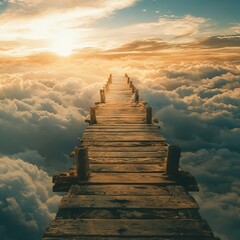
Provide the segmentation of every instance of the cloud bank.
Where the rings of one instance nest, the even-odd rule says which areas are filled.
[[[51,55],[36,55],[27,58],[7,60],[1,59],[2,67],[0,75],[0,140],[3,169],[2,167],[3,189],[0,195],[1,209],[4,213],[4,222],[1,222],[1,232],[5,239],[18,239],[10,232],[11,226],[15,226],[24,233],[33,232],[37,237],[53,215],[52,205],[57,206],[57,200],[50,194],[51,188],[50,176],[53,172],[65,170],[72,162],[67,155],[78,142],[76,138],[80,136],[85,126],[84,120],[90,105],[99,100],[99,90],[109,73],[122,76],[126,71],[140,90],[140,94],[154,109],[155,116],[160,120],[162,134],[167,138],[168,142],[180,145],[182,149],[182,166],[196,177],[201,187],[200,194],[196,196],[201,208],[201,213],[209,222],[216,235],[220,236],[224,240],[237,240],[239,235],[237,225],[239,221],[239,170],[238,163],[240,156],[239,146],[240,126],[239,107],[240,69],[238,64],[231,61],[178,61],[172,57],[168,58],[154,56],[146,58],[127,57],[111,59],[103,58],[70,58],[60,59]],[[20,186],[20,197],[14,190],[17,182]],[[30,217],[23,214],[28,203]],[[36,205],[41,211],[31,213]],[[12,217],[14,214],[20,216],[18,220]],[[30,186],[24,188],[25,181]],[[44,186],[40,185],[43,179]],[[16,173],[16,177],[11,176]]]
[[[142,70],[135,68],[133,72],[137,76],[139,87],[142,91],[142,95],[156,111],[155,116],[159,119],[162,128],[161,133],[167,138],[170,143],[178,144],[182,149],[182,166],[196,177],[200,187],[200,194],[196,196],[201,208],[202,216],[206,217],[215,234],[223,239],[237,240],[240,232],[236,226],[240,223],[239,213],[240,205],[240,191],[239,166],[240,152],[239,148],[240,136],[240,93],[240,73],[239,64],[207,62],[203,62],[172,64],[166,65],[164,62],[156,63],[145,62],[145,68]]]

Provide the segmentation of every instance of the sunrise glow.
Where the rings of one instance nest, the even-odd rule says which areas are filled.
[[[75,43],[75,41],[74,36],[69,35],[69,33],[67,32],[63,32],[59,34],[57,34],[52,40],[51,38],[49,49],[50,52],[53,52],[61,56],[67,56],[71,54],[74,48],[76,48]]]

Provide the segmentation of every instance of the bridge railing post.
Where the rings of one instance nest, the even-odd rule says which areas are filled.
[[[131,89],[133,85],[132,81],[129,81],[129,86]]]
[[[146,122],[147,124],[151,124],[152,122],[152,108],[150,107],[146,107]]]
[[[96,107],[90,107],[90,123],[88,124],[92,125],[97,123],[96,114]]]
[[[111,73],[108,79],[109,84],[113,83],[112,82],[112,75]]]
[[[90,173],[89,169],[89,165],[88,152],[87,147],[80,147],[78,151],[77,164],[77,174],[80,181],[84,181],[88,179]]]
[[[105,93],[103,89],[101,89],[100,92],[100,97],[101,103],[105,103],[106,102]]]
[[[179,167],[179,163],[181,154],[181,150],[179,146],[175,145],[170,145],[169,144],[167,153],[166,164],[165,173],[168,175],[172,176],[176,176],[178,172]]]
[[[139,90],[137,89],[135,89],[134,98],[134,102],[138,102],[139,100]]]

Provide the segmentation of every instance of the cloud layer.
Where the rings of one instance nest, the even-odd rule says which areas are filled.
[[[206,217],[215,233],[223,239],[237,240],[240,232],[236,226],[240,223],[239,213],[240,205],[239,199],[240,195],[239,163],[240,155],[239,145],[240,139],[240,117],[239,113],[240,107],[240,76],[239,65],[233,65],[229,63],[203,62],[172,64],[159,63],[144,62],[143,71],[136,68],[133,71],[138,80],[139,88],[142,89],[142,95],[156,111],[155,116],[159,119],[162,128],[161,132],[168,140],[171,143],[180,145],[182,149],[182,166],[196,177],[200,187],[200,194],[195,196],[200,204],[203,217]]]
[[[0,199],[5,221],[1,228],[1,233],[8,239],[17,239],[8,230],[15,224],[27,234],[31,229],[37,237],[53,215],[48,202],[57,207],[57,202],[50,194],[51,184],[49,175],[56,171],[64,170],[72,163],[67,155],[78,142],[75,138],[79,137],[85,126],[84,119],[90,105],[99,100],[99,90],[109,73],[120,76],[127,72],[140,90],[140,94],[154,109],[155,116],[160,120],[162,134],[167,138],[170,143],[179,144],[182,149],[182,166],[196,177],[201,187],[201,192],[196,197],[200,204],[203,217],[207,218],[214,232],[224,240],[238,240],[239,233],[236,227],[239,221],[239,172],[238,161],[240,157],[239,146],[240,126],[239,105],[240,71],[239,65],[224,61],[177,61],[172,58],[166,60],[153,57],[145,59],[133,57],[116,58],[111,60],[92,58],[73,58],[59,59],[55,56],[41,54],[19,60],[1,59],[2,67],[0,77],[0,142],[3,167],[2,174],[4,191],[1,191]],[[32,204],[29,211],[35,206],[42,206],[42,218],[38,219],[37,212],[33,213],[30,219],[23,214],[26,204]],[[14,179],[19,182],[21,195],[17,198],[16,191],[8,190],[15,189],[16,182],[9,180]],[[16,223],[12,217],[13,214],[21,216]],[[43,178],[45,184],[42,190],[39,185]],[[26,196],[33,197],[35,201],[30,201]],[[29,184],[29,188],[24,187],[25,181]],[[12,178],[13,173],[18,176]],[[15,173],[12,169],[18,169]]]

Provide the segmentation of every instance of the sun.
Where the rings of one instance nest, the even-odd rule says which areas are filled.
[[[67,32],[63,33],[60,33],[54,36],[50,41],[49,51],[53,52],[61,56],[67,56],[71,55],[73,51],[76,47],[75,37]]]

